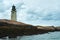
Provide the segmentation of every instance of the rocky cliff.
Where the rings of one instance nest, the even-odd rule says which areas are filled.
[[[0,19],[0,39],[2,37],[6,37],[7,36],[11,38],[12,37],[20,36],[29,35],[33,35],[46,33],[50,32],[59,31],[60,31],[60,27],[48,26],[44,27],[46,26],[35,26],[28,24],[27,24],[20,22],[9,20],[4,19]]]

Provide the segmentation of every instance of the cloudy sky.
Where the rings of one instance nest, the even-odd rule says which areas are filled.
[[[60,26],[60,0],[0,0],[0,19],[9,19],[10,21],[11,13],[11,8],[13,4],[16,6],[17,14],[17,21],[22,22],[29,24],[36,25],[49,25]]]

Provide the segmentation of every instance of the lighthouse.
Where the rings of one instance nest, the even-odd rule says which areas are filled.
[[[16,21],[17,21],[16,9],[16,8],[13,4],[11,12],[11,20]]]

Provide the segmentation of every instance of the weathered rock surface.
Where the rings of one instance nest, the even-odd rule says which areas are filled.
[[[49,26],[43,27],[45,26],[35,26],[28,24],[27,24],[20,22],[9,20],[4,19],[0,19],[0,38],[3,37],[9,36],[10,38],[13,37],[19,36],[30,35],[42,34],[45,33],[57,31],[60,31],[60,27]]]

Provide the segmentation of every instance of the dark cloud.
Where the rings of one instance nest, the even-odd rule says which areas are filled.
[[[39,20],[39,17],[41,17],[39,13],[34,11],[37,11],[35,10],[29,9],[27,12],[28,16],[27,19],[31,21],[32,20]]]
[[[41,19],[43,20],[57,20],[55,21],[60,20],[60,12],[55,12],[57,11],[53,12],[47,13],[48,14]]]
[[[57,21],[60,20],[60,12],[58,11],[47,11],[49,12],[46,11],[45,16],[43,12],[45,11],[40,12],[36,12],[36,10],[32,10],[32,8],[30,11],[30,8],[27,12],[28,15],[27,20],[31,20],[29,21],[36,20],[41,20],[48,21],[53,20]]]
[[[41,19],[43,20],[53,20],[53,16],[52,18],[53,15],[52,14],[48,14]]]
[[[18,12],[19,11],[22,9],[26,9],[21,6],[25,5],[23,1],[22,3],[20,3],[16,4],[16,8]]]

